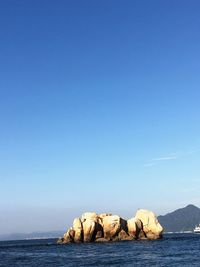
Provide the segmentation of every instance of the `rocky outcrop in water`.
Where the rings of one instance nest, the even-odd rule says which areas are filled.
[[[97,242],[120,241],[146,239],[152,240],[153,239],[158,239],[162,238],[163,229],[157,219],[156,215],[152,212],[144,209],[137,210],[136,216],[128,220],[123,219],[117,215],[107,214],[97,214],[93,212],[89,212],[85,213],[79,218],[75,218],[73,222],[73,227],[67,230],[63,237],[58,240],[57,244],[80,243]]]

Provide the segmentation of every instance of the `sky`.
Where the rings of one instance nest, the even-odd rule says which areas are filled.
[[[0,2],[0,234],[39,231],[62,230],[70,226],[74,217],[79,217],[84,211],[111,212],[126,218],[133,217],[138,208],[150,209],[159,215],[190,204],[200,206],[200,104],[200,30],[200,2],[196,0],[191,1],[179,0],[168,1],[148,0],[96,0],[75,0],[71,1],[35,0],[5,0]]]

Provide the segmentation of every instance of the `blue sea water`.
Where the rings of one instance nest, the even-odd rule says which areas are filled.
[[[82,266],[131,266],[200,266],[200,235],[196,234],[167,234],[162,240],[148,241],[131,241],[111,243],[103,243],[59,245],[57,245],[55,239],[14,241],[0,241],[0,266],[18,267],[19,266],[43,267]]]

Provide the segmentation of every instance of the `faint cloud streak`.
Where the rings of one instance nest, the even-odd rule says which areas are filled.
[[[143,165],[145,166],[143,167],[150,167],[156,165],[156,163],[147,163]]]
[[[145,167],[151,167],[156,165],[160,163],[159,162],[169,161],[176,160],[180,158],[181,158],[191,155],[200,151],[200,149],[198,148],[194,149],[196,148],[192,148],[187,151],[181,151],[174,153],[172,153],[167,156],[157,157],[159,158],[153,158],[148,162],[142,165]]]
[[[169,155],[171,156],[165,156],[151,159],[150,161],[144,164],[144,167],[149,167],[157,165],[159,161],[167,161],[174,160],[178,159],[178,156],[174,153],[174,154]]]
[[[161,161],[174,160],[178,159],[178,157],[176,156],[168,156],[166,157],[155,158],[151,160],[153,161]]]

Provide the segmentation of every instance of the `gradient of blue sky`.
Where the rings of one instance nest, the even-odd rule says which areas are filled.
[[[23,232],[63,229],[70,224],[72,218],[87,210],[106,211],[116,212],[126,217],[132,216],[137,208],[142,207],[151,209],[161,214],[189,203],[200,205],[200,104],[200,18],[199,14],[200,4],[199,0],[187,1],[182,0],[164,1],[119,1],[115,0],[103,1],[68,1],[8,0],[0,2],[0,185],[0,233]]]

